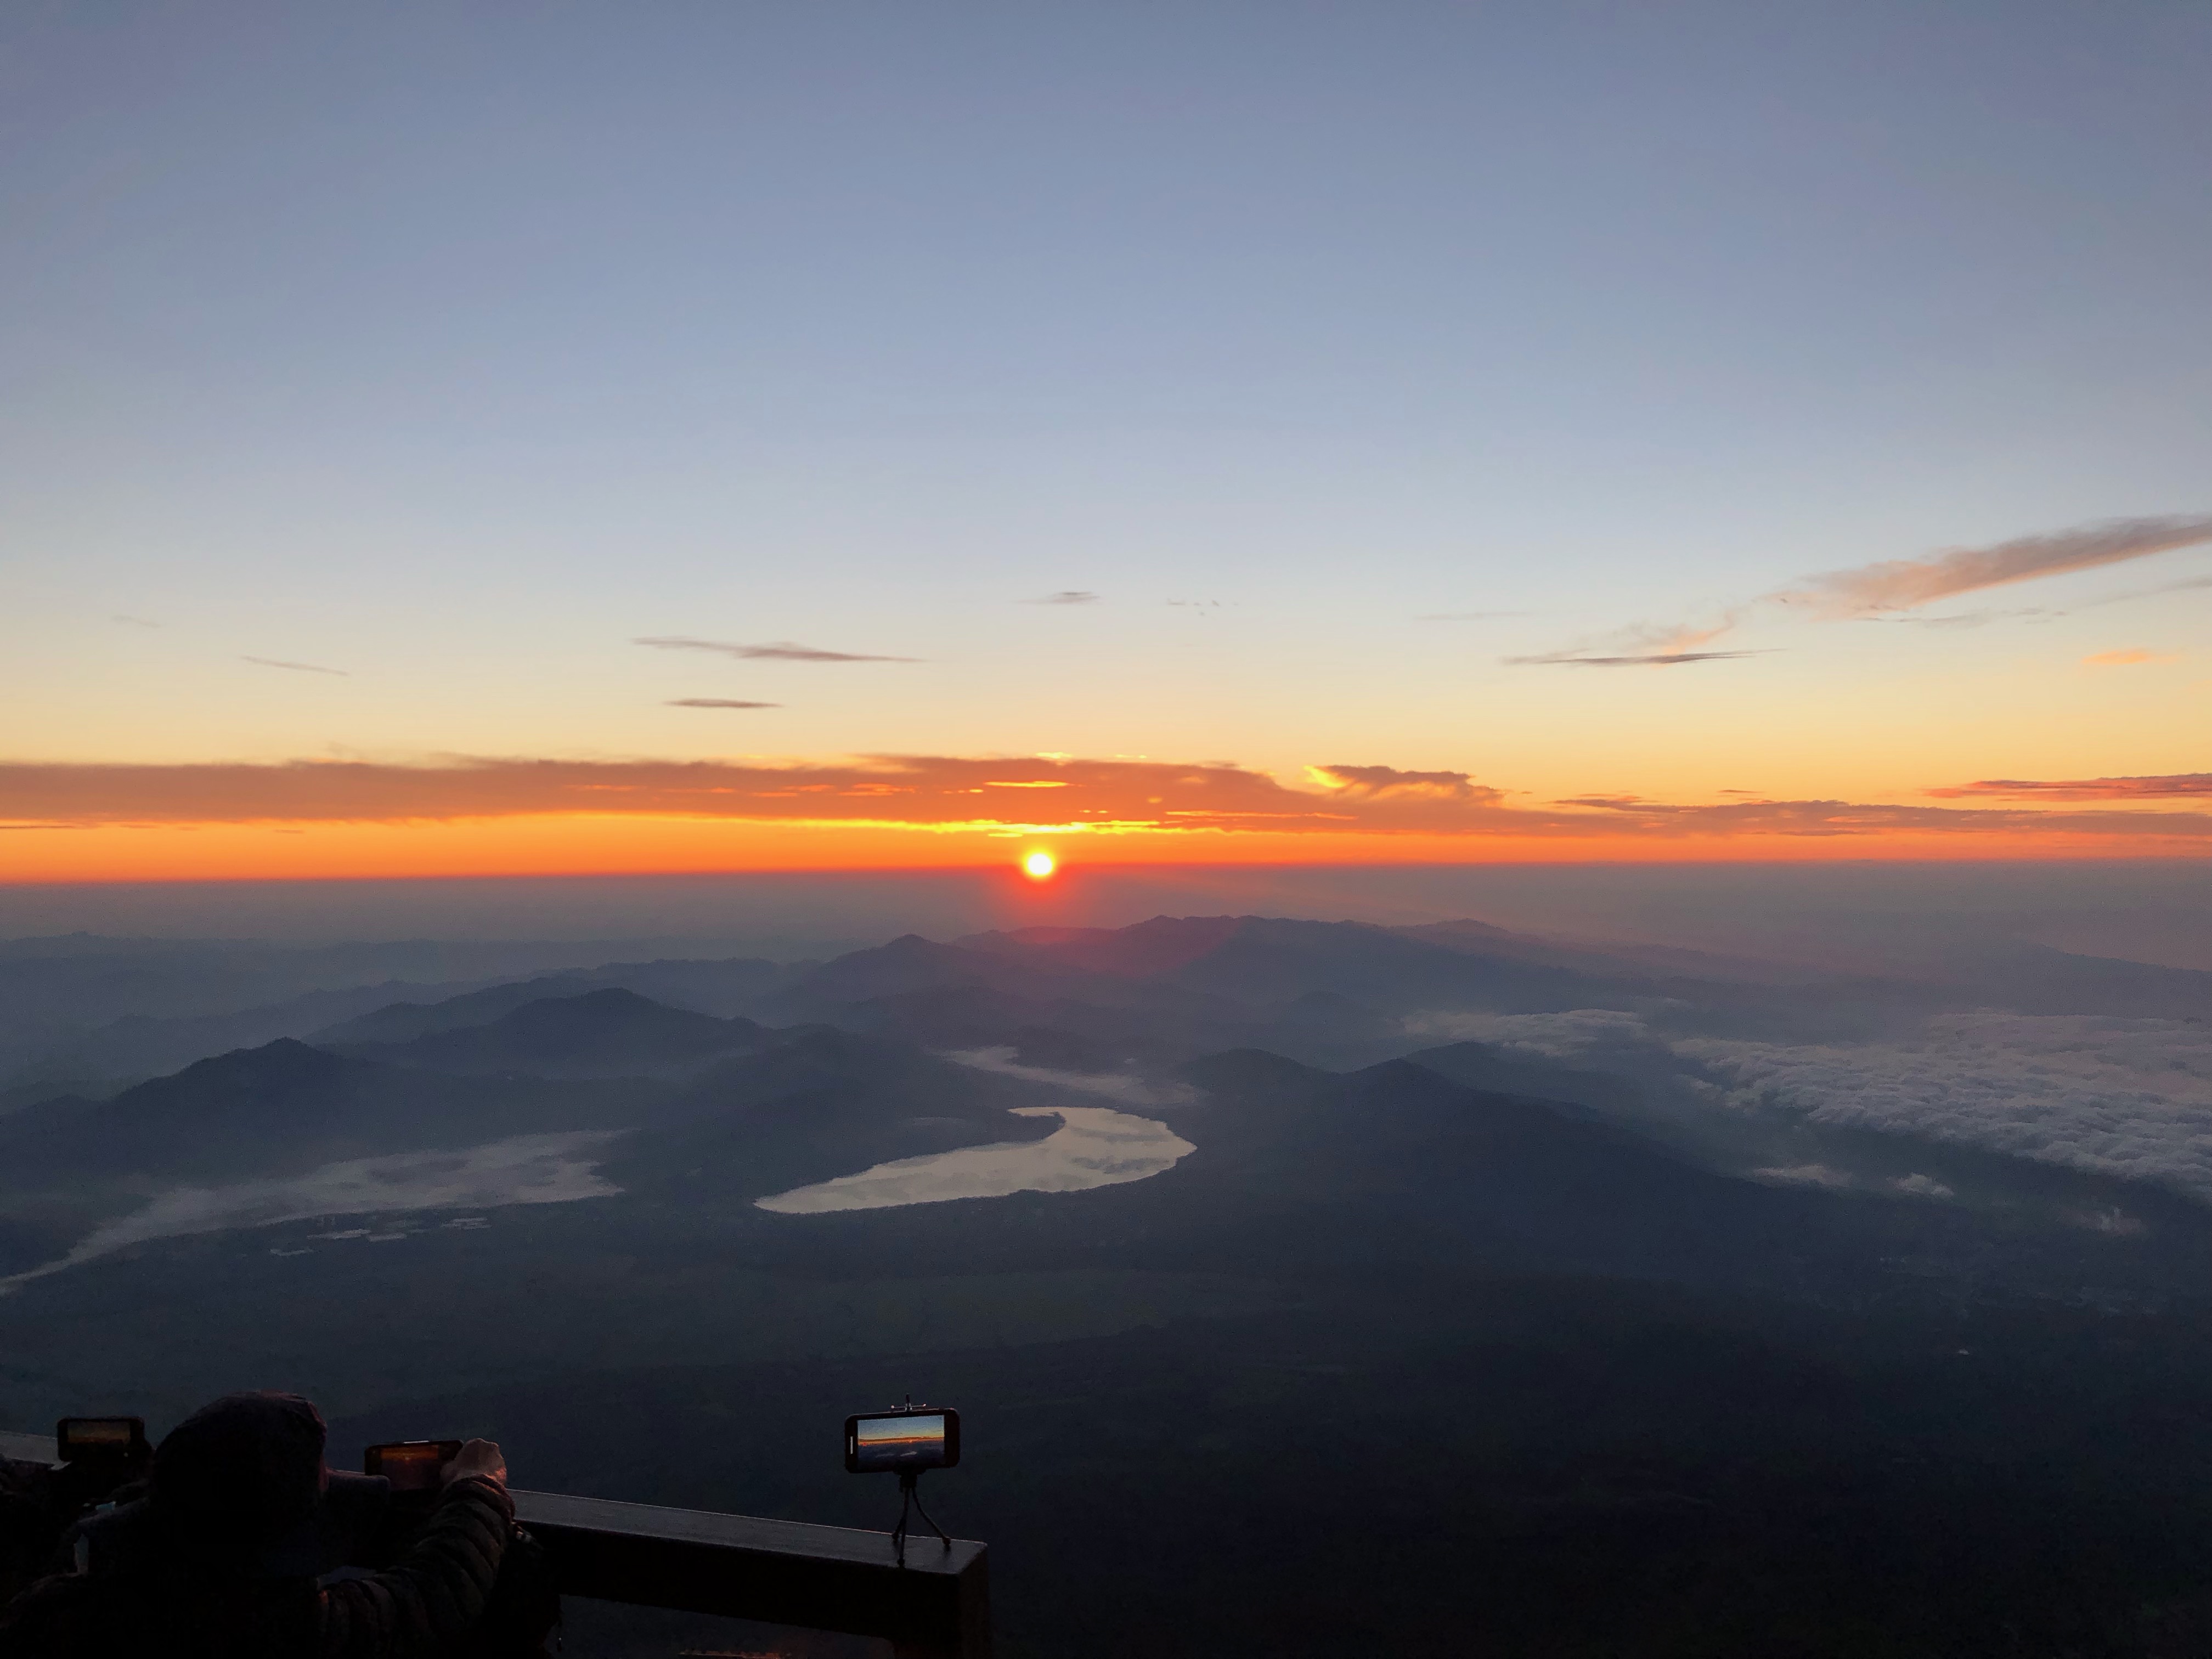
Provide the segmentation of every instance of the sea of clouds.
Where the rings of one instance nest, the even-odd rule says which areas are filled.
[[[1797,1045],[1717,1038],[1661,1038],[1636,1013],[1595,1009],[1538,1014],[1425,1013],[1407,1023],[1413,1035],[1487,1042],[1549,1058],[1600,1064],[1606,1048],[1661,1047],[1703,1072],[1723,1105],[1793,1111],[1815,1121],[1928,1136],[2106,1174],[2161,1182],[2212,1201],[2212,1022],[1984,1012],[1932,1016],[1912,1038],[1870,1042]]]

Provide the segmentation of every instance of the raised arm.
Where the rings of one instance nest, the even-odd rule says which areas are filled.
[[[495,1443],[474,1439],[448,1467],[444,1491],[413,1545],[394,1567],[370,1577],[331,1584],[319,1594],[317,1654],[319,1659],[414,1659],[434,1653],[481,1618],[512,1531],[513,1507],[505,1488],[505,1462]]]

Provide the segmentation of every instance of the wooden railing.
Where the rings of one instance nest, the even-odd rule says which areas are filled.
[[[513,1492],[518,1518],[544,1545],[563,1594],[888,1639],[900,1659],[987,1659],[990,1648],[987,1552],[981,1542],[909,1539],[902,1566],[890,1534],[521,1490]],[[50,1462],[57,1454],[52,1437],[0,1432],[0,1455]]]

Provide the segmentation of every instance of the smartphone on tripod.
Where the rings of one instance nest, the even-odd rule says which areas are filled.
[[[921,1405],[848,1417],[845,1428],[845,1458],[848,1472],[907,1474],[957,1466],[960,1453],[960,1426],[957,1411]]]

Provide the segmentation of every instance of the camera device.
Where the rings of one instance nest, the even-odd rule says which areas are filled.
[[[464,1443],[457,1439],[404,1441],[372,1445],[363,1451],[363,1475],[386,1479],[393,1495],[438,1492],[445,1468],[459,1455]]]
[[[134,1416],[64,1417],[56,1423],[55,1439],[60,1468],[54,1476],[53,1491],[62,1514],[72,1518],[123,1487],[146,1477],[153,1450],[146,1437],[143,1419]]]
[[[130,1468],[143,1467],[150,1458],[152,1449],[146,1437],[143,1419],[134,1416],[110,1417],[64,1417],[58,1421],[55,1434],[59,1462],[71,1466],[82,1462],[106,1462]]]
[[[960,1428],[958,1413],[953,1409],[911,1405],[881,1413],[848,1416],[845,1429],[845,1466],[850,1473],[905,1473],[953,1467],[960,1461]]]
[[[922,1508],[917,1489],[920,1475],[929,1469],[953,1468],[959,1461],[961,1441],[959,1414],[955,1409],[915,1404],[909,1397],[901,1407],[876,1413],[848,1416],[845,1423],[844,1449],[846,1469],[855,1474],[891,1473],[898,1475],[902,1498],[901,1514],[891,1534],[897,1565],[904,1567],[909,1511],[919,1516],[939,1538],[945,1551],[951,1549],[951,1540]]]

